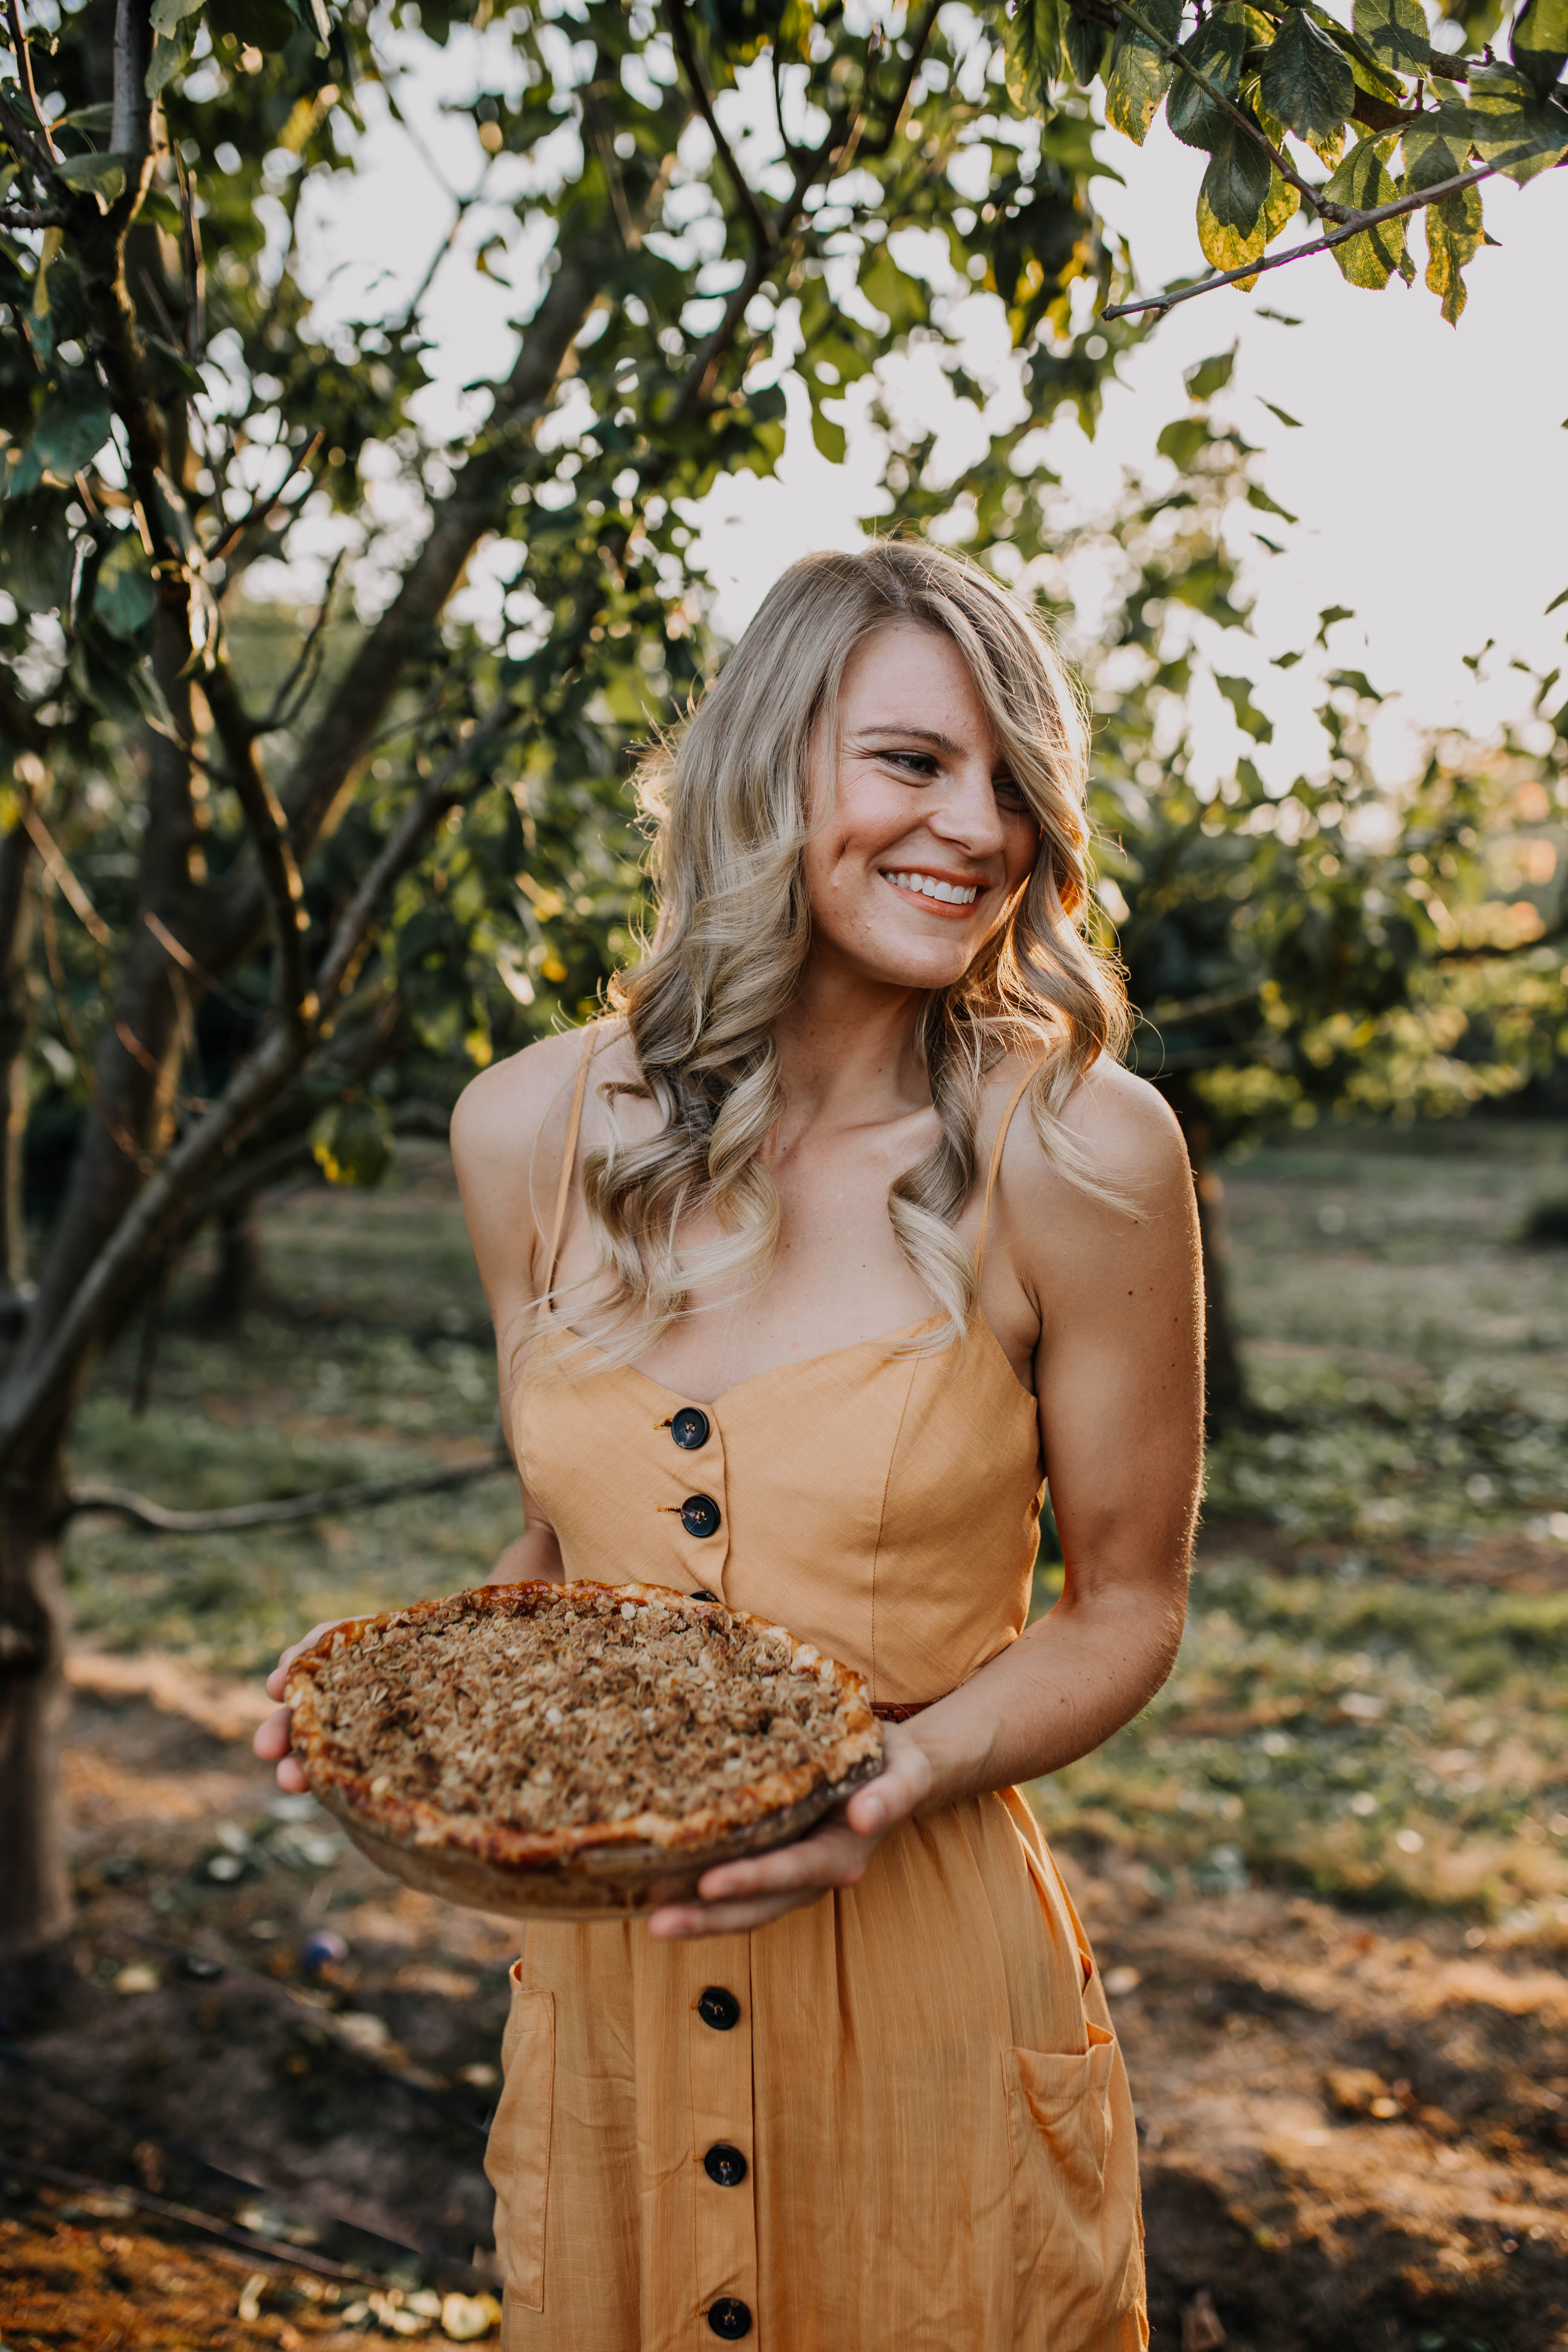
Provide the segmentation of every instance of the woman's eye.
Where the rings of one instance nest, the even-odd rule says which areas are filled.
[[[889,764],[921,781],[929,781],[939,772],[938,761],[931,754],[913,752],[894,752],[885,755]]]
[[[998,807],[1010,813],[1032,814],[1026,795],[1019,785],[1009,780],[997,780],[993,787]]]

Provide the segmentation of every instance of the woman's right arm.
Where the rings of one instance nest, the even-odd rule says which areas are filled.
[[[567,1128],[567,1104],[582,1048],[580,1032],[546,1039],[480,1075],[460,1097],[450,1123],[451,1150],[470,1240],[495,1328],[501,1425],[508,1450],[512,1451],[512,1366],[542,1284],[548,1240],[540,1224],[552,1211]],[[563,1580],[563,1568],[555,1531],[520,1480],[525,1531],[505,1548],[484,1581]],[[306,1784],[291,1752],[291,1712],[281,1703],[254,1734],[254,1752],[276,1765],[279,1785],[289,1793],[302,1791]],[[324,1621],[282,1654],[265,1685],[269,1696],[281,1702],[291,1662],[337,1621]]]

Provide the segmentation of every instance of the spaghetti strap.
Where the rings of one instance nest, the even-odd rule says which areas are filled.
[[[985,1243],[991,1204],[1004,1148],[1014,1113],[1025,1093],[1032,1084],[1041,1066],[1037,1065],[1026,1073],[1009,1098],[998,1124],[992,1150],[978,1235],[974,1254],[974,1267],[977,1285],[983,1274]]]
[[[567,1133],[557,1193],[543,1291],[546,1298],[552,1290],[574,1165],[590,1064],[598,1041],[598,1024],[591,1023],[585,1025],[584,1048],[578,1067],[570,1109]]]

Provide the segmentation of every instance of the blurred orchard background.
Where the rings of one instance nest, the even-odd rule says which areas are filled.
[[[1092,1925],[1139,2091],[1157,2344],[1524,2349],[1568,2326],[1568,1128],[1563,370],[1563,182],[1495,180],[1457,328],[1422,286],[1351,284],[1326,255],[1154,315],[1104,310],[1191,273],[1200,157],[1157,116],[1141,146],[1105,130],[1100,94],[1008,79],[1019,18],[963,7],[479,5],[37,1],[11,20],[0,358],[0,1048],[10,1110],[1,1202],[5,1940],[0,2315],[8,2346],[485,2334],[496,2319],[479,2138],[494,2093],[509,1931],[392,1889],[247,1759],[262,1672],[309,1623],[477,1580],[519,1526],[498,1448],[490,1339],[443,1139],[451,1102],[475,1068],[590,1012],[647,911],[625,781],[637,744],[685,705],[786,561],[894,526],[963,544],[1052,614],[1094,705],[1100,923],[1142,1015],[1132,1054],[1183,1119],[1205,1227],[1212,1453],[1190,1632],[1172,1682],[1135,1725],[1035,1795]],[[1433,37],[1473,61],[1500,18],[1456,10]]]

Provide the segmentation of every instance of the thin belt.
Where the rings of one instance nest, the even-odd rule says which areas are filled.
[[[873,1703],[872,1711],[875,1717],[882,1722],[901,1723],[919,1714],[936,1702],[917,1702],[913,1703]]]

